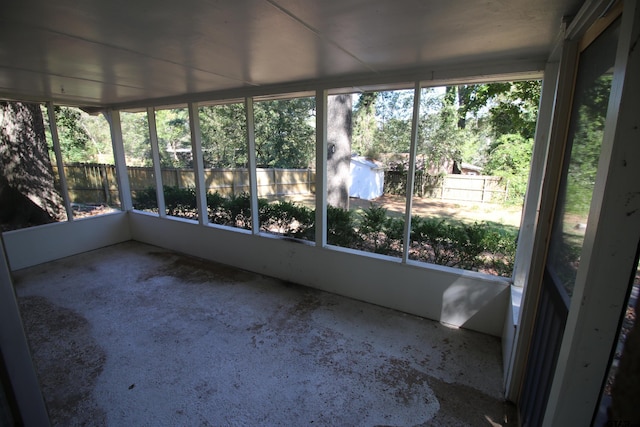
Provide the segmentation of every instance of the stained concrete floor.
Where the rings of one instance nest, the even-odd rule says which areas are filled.
[[[166,426],[318,426],[515,425],[513,408],[502,400],[500,340],[470,331],[452,329],[432,321],[182,255],[133,241],[15,272],[14,282],[41,385],[53,425]]]

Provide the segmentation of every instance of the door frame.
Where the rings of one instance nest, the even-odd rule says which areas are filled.
[[[639,163],[640,154],[631,141],[637,140],[638,119],[632,113],[640,110],[640,103],[630,95],[640,89],[630,76],[640,74],[638,67],[638,49],[630,55],[632,43],[638,36],[638,6],[635,1],[625,1],[624,10],[606,126],[597,180],[584,242],[583,257],[574,295],[581,304],[572,304],[569,314],[544,420],[544,424],[565,425],[588,425],[595,410],[621,313],[626,297],[629,273],[640,235],[640,208],[637,213],[632,206],[640,201],[628,195],[640,192]],[[557,196],[580,46],[580,41],[589,37],[595,22],[610,19],[610,2],[597,2],[585,5],[563,32],[546,68],[542,99],[554,99],[541,107],[549,109],[539,114],[547,120],[539,122],[536,134],[536,150],[541,153],[532,163],[532,174],[544,168],[542,185],[530,185],[525,206],[537,206],[535,225],[532,230],[531,257],[524,262],[523,272],[515,276],[515,285],[524,286],[524,297],[519,315],[514,348],[507,368],[505,384],[507,398],[518,402],[535,321],[540,290]],[[611,309],[603,310],[602,301],[610,301]],[[612,281],[616,281],[615,292],[610,290]],[[577,421],[576,414],[582,414],[583,422]],[[589,376],[588,385],[579,379]],[[580,357],[586,350],[589,360]],[[621,245],[614,244],[621,239],[626,241]],[[592,347],[598,347],[600,351],[594,352]],[[618,250],[612,251],[612,242]]]

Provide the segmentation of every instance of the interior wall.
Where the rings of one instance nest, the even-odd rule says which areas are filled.
[[[126,241],[132,239],[126,212],[117,212],[109,214],[71,221],[48,224],[40,226],[5,232],[3,234],[8,261],[11,271],[24,268]]]
[[[446,267],[401,263],[399,259],[362,253],[347,249],[323,248],[297,241],[214,226],[196,224],[192,221],[160,217],[132,210],[129,215],[132,238],[135,240],[274,277],[435,320],[457,327],[461,327],[500,337],[503,331],[504,318],[509,302],[509,281],[505,279]]]

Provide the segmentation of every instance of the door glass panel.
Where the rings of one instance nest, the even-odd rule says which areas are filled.
[[[612,80],[619,26],[619,20],[611,26],[581,54],[574,95],[571,119],[565,152],[564,168],[559,191],[558,202],[551,239],[547,267],[551,276],[560,289],[566,291],[567,297],[572,295],[581,254],[598,165]]]

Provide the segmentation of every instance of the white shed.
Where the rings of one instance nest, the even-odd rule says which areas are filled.
[[[367,200],[375,199],[383,194],[384,182],[384,166],[380,163],[369,160],[361,156],[356,156],[351,158],[350,169],[350,181],[349,196]]]

